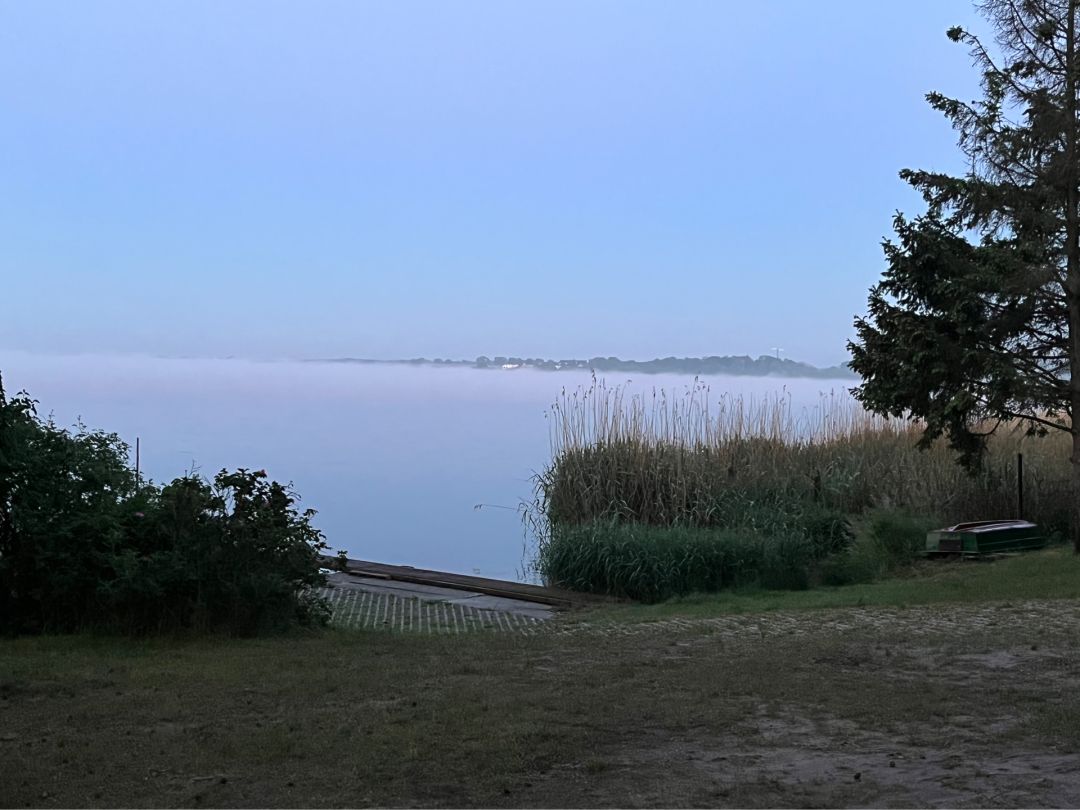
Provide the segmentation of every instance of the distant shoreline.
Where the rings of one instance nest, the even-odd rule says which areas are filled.
[[[523,369],[555,372],[564,371],[588,371],[660,374],[724,375],[731,376],[836,379],[858,379],[857,375],[844,364],[821,368],[806,363],[764,355],[755,358],[744,356],[710,356],[698,358],[661,358],[645,361],[625,360],[615,357],[595,357],[587,360],[575,359],[555,360],[496,356],[492,357],[482,356],[472,360],[434,359],[422,358],[387,360],[345,357],[308,359],[303,362],[351,364],[382,364],[445,367],[450,366],[509,371]]]

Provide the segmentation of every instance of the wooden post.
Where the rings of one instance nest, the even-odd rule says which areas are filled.
[[[1023,520],[1024,514],[1024,478],[1023,457],[1022,453],[1018,453],[1017,462],[1017,477],[1018,507],[1018,518]]]

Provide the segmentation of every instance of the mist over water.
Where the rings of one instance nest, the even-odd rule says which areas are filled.
[[[517,507],[532,496],[531,476],[551,460],[547,411],[560,392],[592,384],[590,372],[511,371],[445,367],[155,358],[135,356],[59,356],[0,351],[0,367],[8,395],[25,388],[60,425],[70,425],[80,418],[90,427],[116,432],[132,445],[140,436],[142,472],[160,483],[194,468],[208,478],[222,468],[265,469],[273,479],[292,482],[303,498],[301,506],[319,510],[315,520],[333,550],[345,549],[351,557],[509,579],[523,578],[530,553]],[[850,381],[732,377],[706,377],[711,402],[726,393],[759,399],[785,393],[795,410],[816,408],[824,391],[845,397]],[[628,385],[629,392],[649,394],[655,387],[680,397],[694,381],[679,375],[606,375],[607,386]]]

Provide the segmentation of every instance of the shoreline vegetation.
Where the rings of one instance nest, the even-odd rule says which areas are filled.
[[[944,439],[920,448],[921,424],[913,421],[875,416],[850,399],[824,395],[817,407],[798,412],[784,395],[757,401],[727,395],[715,401],[700,381],[679,397],[663,391],[629,396],[624,388],[594,381],[592,385],[563,393],[549,413],[553,461],[535,480],[535,499],[527,516],[537,540],[536,570],[553,585],[652,603],[684,595],[754,588],[792,590],[870,583],[904,573],[924,547],[927,530],[968,520],[1017,517],[1017,456],[1023,452],[1026,484],[1024,514],[1053,538],[1063,537],[1068,527],[1068,449],[1065,435],[1033,436],[1006,427],[991,436],[982,469],[973,474],[961,467]]]
[[[533,369],[543,371],[583,371],[658,374],[717,375],[763,377],[838,379],[857,379],[853,371],[845,364],[823,367],[768,355],[753,358],[747,355],[740,356],[668,357],[644,361],[626,360],[615,357],[594,357],[588,360],[578,359],[553,360],[549,359],[494,356],[481,356],[471,360],[436,359],[421,358],[386,360],[344,357],[311,359],[304,362],[351,364],[380,364],[446,367],[450,366],[502,370]]]

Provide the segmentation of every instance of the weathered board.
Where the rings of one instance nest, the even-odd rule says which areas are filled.
[[[381,578],[470,591],[488,595],[523,600],[561,607],[568,607],[602,601],[605,597],[543,586],[416,568],[408,566],[397,566],[361,560],[346,559],[343,571],[363,576]],[[337,557],[323,555],[322,560],[325,567],[336,570],[342,570],[340,561]]]

